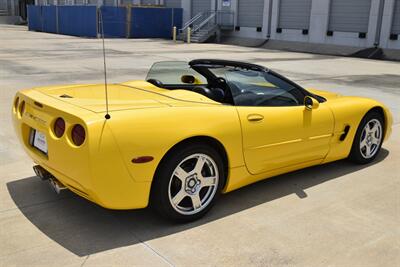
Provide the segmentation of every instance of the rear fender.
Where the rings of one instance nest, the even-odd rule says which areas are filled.
[[[208,136],[217,140],[222,144],[225,149],[228,156],[228,164],[231,168],[244,165],[242,150],[241,131],[237,114],[233,106],[219,106],[189,107],[173,107],[148,109],[144,111],[139,110],[114,113],[112,117],[108,122],[127,168],[135,181],[139,182],[152,181],[156,169],[161,160],[170,149],[182,141],[192,137],[201,136]],[[154,158],[152,161],[145,163],[132,163],[132,159],[144,156],[150,156]]]

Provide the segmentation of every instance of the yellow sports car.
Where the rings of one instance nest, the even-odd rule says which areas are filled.
[[[156,62],[149,72],[146,81],[129,81],[124,83],[104,85],[94,84],[43,87],[20,91],[15,96],[12,113],[13,121],[17,136],[26,151],[36,164],[34,170],[38,176],[51,182],[56,190],[68,189],[89,200],[109,209],[138,209],[150,205],[167,218],[182,221],[194,220],[204,215],[212,206],[220,193],[225,193],[266,178],[310,166],[347,158],[357,163],[365,164],[374,160],[379,152],[383,141],[391,134],[392,116],[387,108],[375,100],[358,97],[350,97],[312,89],[305,89],[284,77],[262,66],[248,63],[220,60],[199,59],[188,62]]]

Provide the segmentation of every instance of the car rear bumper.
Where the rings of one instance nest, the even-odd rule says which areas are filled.
[[[109,193],[105,192],[101,193],[100,195],[91,188],[87,188],[78,183],[76,179],[69,177],[54,169],[42,163],[39,166],[46,170],[50,179],[54,179],[60,183],[71,191],[80,196],[105,208],[112,209],[136,209],[145,208],[148,204],[148,197],[150,193],[151,183],[145,182],[133,182],[130,186],[119,192],[121,194],[115,194],[114,190],[109,190]],[[110,189],[115,187],[114,182],[107,185]],[[98,179],[102,179],[102,177],[98,177]]]
[[[25,101],[24,112],[20,112],[19,107],[12,109],[12,118],[15,131],[18,138],[25,151],[34,162],[42,167],[59,181],[63,185],[75,193],[106,208],[115,209],[133,209],[146,207],[148,203],[151,185],[151,181],[139,181],[132,178],[109,131],[97,114],[62,103],[36,92],[18,93],[19,101]],[[67,133],[75,123],[83,124],[87,132],[86,141],[80,146],[73,146]],[[31,134],[33,130],[39,131],[47,137],[47,153],[40,151],[31,144]],[[54,122],[59,116],[65,119],[67,129],[64,135],[60,138],[55,137],[52,131]],[[36,107],[37,102],[42,104]]]

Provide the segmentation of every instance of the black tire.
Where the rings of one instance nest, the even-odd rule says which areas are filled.
[[[348,159],[355,163],[362,164],[367,164],[371,162],[376,158],[380,151],[383,142],[384,136],[384,119],[381,113],[373,110],[369,112],[364,116],[359,125],[353,141],[352,147]],[[368,157],[365,156],[363,150],[360,148],[361,144],[361,138],[365,137],[364,129],[367,123],[371,123],[375,120],[379,121],[381,126],[380,139],[379,144],[376,145],[376,149],[372,156]]]
[[[152,189],[150,202],[153,209],[159,214],[167,219],[179,222],[187,222],[199,219],[207,213],[213,206],[220,194],[225,182],[225,170],[222,158],[218,151],[211,146],[199,143],[180,146],[169,153],[162,161],[157,169],[154,179]],[[190,160],[196,160],[194,159],[189,159],[187,163],[183,161],[195,155],[205,155],[213,160],[206,163],[214,163],[214,168],[209,169],[217,169],[217,174],[218,178],[214,186],[206,187],[202,188],[199,184],[199,195],[201,200],[201,193],[208,188],[212,189],[214,193],[209,195],[208,199],[204,206],[197,212],[195,212],[195,205],[191,195],[187,195],[180,203],[187,202],[193,204],[193,214],[182,214],[182,212],[191,212],[189,211],[183,211],[173,204],[171,189],[173,183],[177,183],[177,181],[178,176],[173,175],[176,168],[182,164],[191,164]],[[190,190],[189,183],[192,175],[189,175],[185,180],[186,189]],[[182,179],[178,179],[178,183],[182,186],[180,190],[184,189],[184,185]],[[209,167],[208,165],[204,165],[207,171]],[[183,194],[187,194],[186,190]]]

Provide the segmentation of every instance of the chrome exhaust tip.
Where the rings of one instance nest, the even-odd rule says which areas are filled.
[[[60,192],[67,189],[67,187],[66,187],[62,184],[56,179],[54,177],[49,179],[49,182],[51,186],[57,194],[60,194]]]
[[[40,180],[47,180],[53,177],[49,172],[39,165],[35,165],[34,167],[33,165],[33,169],[36,175],[40,178],[42,179]]]
[[[67,189],[67,187],[66,187],[60,182],[49,172],[45,169],[39,165],[32,166],[35,173],[40,179],[44,181],[47,180],[54,191],[58,194],[62,193],[60,192]]]

